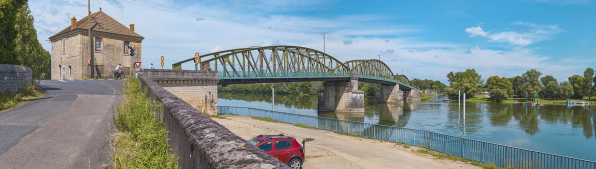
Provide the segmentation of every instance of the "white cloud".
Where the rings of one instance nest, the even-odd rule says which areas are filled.
[[[471,49],[466,49],[468,50],[465,50],[466,55],[467,54],[471,54],[472,53]]]
[[[223,49],[221,46],[217,46],[213,48],[213,50],[212,48],[210,52],[212,53],[215,52],[222,51]]]
[[[395,51],[390,49],[382,49],[381,52],[384,53],[395,53]]]
[[[348,45],[352,44],[352,40],[350,39],[345,39],[347,40],[343,40],[344,45],[345,44]]]
[[[479,26],[477,27],[473,27],[467,28],[466,27],[465,32],[470,33],[470,37],[481,36],[487,36],[487,33],[483,31],[481,27]]]
[[[581,41],[582,44],[588,44],[588,42],[586,41]]]
[[[526,46],[532,43],[538,42],[547,39],[552,35],[560,33],[566,31],[555,25],[540,25],[532,23],[524,22],[514,22],[514,24],[527,27],[531,30],[522,29],[517,31],[506,31],[497,33],[489,34],[483,31],[481,27],[476,27],[466,28],[464,32],[471,33],[470,37],[480,36],[484,36],[488,38],[492,42],[504,42],[520,46]]]

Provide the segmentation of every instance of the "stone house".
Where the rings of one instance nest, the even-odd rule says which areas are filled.
[[[111,77],[116,66],[120,63],[124,69],[125,75],[130,76],[134,70],[134,62],[138,59],[140,63],[142,59],[141,51],[142,47],[141,43],[144,37],[134,32],[134,24],[130,24],[130,27],[126,27],[108,15],[102,12],[100,7],[100,11],[92,14],[90,23],[91,27],[91,35],[93,38],[93,53],[95,66],[88,65],[88,60],[91,58],[88,29],[88,16],[78,21],[74,16],[71,20],[71,25],[53,36],[48,38],[52,44],[51,55],[51,80],[68,79],[82,79],[91,77],[91,68],[94,67],[96,76],[105,77]],[[135,56],[130,56],[128,46],[133,45],[135,49]]]

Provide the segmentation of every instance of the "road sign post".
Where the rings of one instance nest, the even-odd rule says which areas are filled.
[[[164,62],[164,56],[161,56],[161,64],[163,70]]]

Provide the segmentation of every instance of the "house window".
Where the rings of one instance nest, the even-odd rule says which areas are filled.
[[[64,55],[65,51],[65,39],[62,39],[62,52]]]
[[[128,54],[129,52],[129,48],[128,50],[129,44],[129,42],[125,41],[124,44],[124,52],[123,50],[124,54]]]
[[[97,38],[96,36],[95,41],[95,51],[101,51],[102,47],[102,38]]]

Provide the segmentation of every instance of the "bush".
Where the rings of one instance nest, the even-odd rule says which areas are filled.
[[[491,89],[490,94],[489,94],[492,100],[496,101],[497,102],[501,102],[503,98],[507,97],[506,91],[501,89]]]
[[[171,149],[167,142],[166,132],[163,124],[156,117],[161,109],[161,105],[156,102],[152,102],[141,89],[139,79],[132,77],[125,81],[124,88],[124,103],[118,108],[116,114],[112,116],[118,132],[112,140],[112,146],[115,151],[113,158],[113,167],[118,168],[177,168],[177,159],[174,154],[169,153]]]
[[[0,93],[0,110],[3,110],[11,108],[18,105],[22,102],[35,98],[40,97],[44,95],[42,91],[41,92],[41,87],[39,83],[39,81],[34,81],[32,86],[31,84],[31,86],[27,84],[27,85],[17,92],[15,93],[9,89],[4,93]]]

